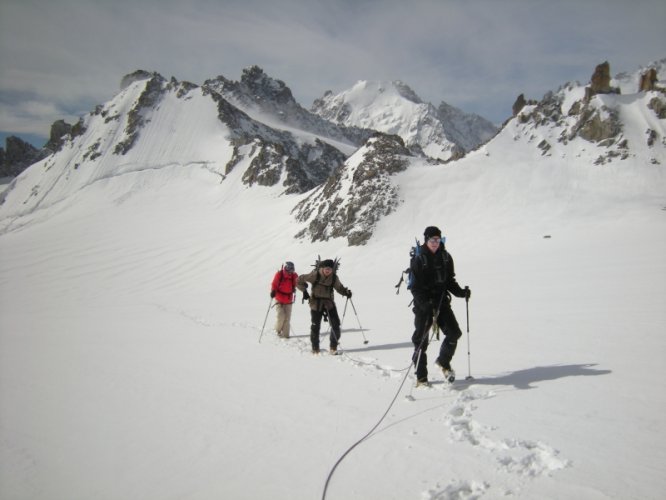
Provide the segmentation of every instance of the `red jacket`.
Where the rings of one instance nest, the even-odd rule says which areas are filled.
[[[280,304],[289,304],[294,302],[294,294],[296,290],[296,284],[298,277],[297,273],[293,272],[291,273],[282,269],[276,273],[272,281],[271,290],[276,291],[275,298]]]

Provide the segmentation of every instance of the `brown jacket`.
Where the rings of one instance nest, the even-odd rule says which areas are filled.
[[[348,289],[342,285],[335,272],[326,278],[321,270],[314,270],[307,274],[300,275],[297,281],[297,288],[301,291],[305,291],[308,283],[312,284],[312,289],[309,293],[310,296],[309,303],[311,309],[316,310],[329,309],[334,306],[334,290],[344,296],[348,295]]]

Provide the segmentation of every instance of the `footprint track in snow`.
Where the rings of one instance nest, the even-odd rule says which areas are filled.
[[[459,391],[457,397],[447,409],[443,419],[444,423],[448,428],[451,440],[468,444],[486,452],[493,458],[497,470],[508,475],[526,479],[540,477],[570,466],[571,462],[561,457],[557,450],[543,442],[514,438],[497,439],[491,436],[491,432],[498,429],[481,424],[473,418],[476,402],[496,397],[496,392],[475,389],[473,382],[467,387],[443,385],[444,391],[435,387],[426,390],[434,390],[449,396],[455,391]],[[474,481],[453,480],[444,486],[437,483],[435,487],[421,493],[422,500],[472,500],[480,498],[491,489],[491,485],[484,481]],[[411,366],[401,369],[383,366],[372,357],[353,358],[342,351],[342,355],[333,356],[337,361],[349,363],[360,368],[369,373],[392,379],[403,377],[405,372]],[[263,340],[277,346],[298,350],[304,355],[311,355],[309,335],[293,336],[289,339],[279,339],[272,330],[264,332]],[[158,306],[162,310],[177,313],[203,326],[209,327],[222,325],[183,311],[177,311]],[[234,322],[233,326],[259,331],[256,326],[245,322]],[[512,495],[511,490],[505,490],[503,494]],[[323,346],[327,340],[322,336]]]

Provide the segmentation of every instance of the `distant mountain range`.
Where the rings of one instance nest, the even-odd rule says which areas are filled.
[[[206,168],[223,183],[232,171],[240,171],[244,186],[276,186],[282,195],[309,193],[294,206],[293,215],[302,227],[297,236],[318,240],[344,236],[352,246],[366,243],[378,221],[401,203],[400,189],[392,178],[414,165],[451,166],[472,151],[488,147],[495,141],[513,141],[516,151],[536,150],[540,156],[582,157],[599,165],[633,158],[657,165],[664,161],[666,98],[659,76],[666,60],[658,61],[632,74],[621,74],[612,79],[608,63],[597,66],[589,84],[568,83],[537,101],[519,97],[514,105],[514,115],[499,129],[483,118],[463,112],[443,102],[437,107],[423,101],[403,82],[360,82],[338,95],[328,92],[307,110],[297,103],[285,83],[267,76],[257,65],[246,69],[238,83],[219,76],[197,85],[141,70],[122,78],[120,93],[72,125],[57,121],[43,150],[31,149],[13,139],[0,158],[5,175],[17,175],[31,162],[32,166],[18,176],[3,194],[0,218],[7,220],[55,204],[88,185],[119,175],[170,166]]]
[[[437,110],[432,104],[423,103],[410,88],[400,82],[359,82],[354,88],[335,96],[328,92],[314,103],[310,112],[295,101],[291,92],[284,82],[271,78],[259,67],[253,66],[244,70],[240,81],[236,82],[221,76],[205,81],[201,87],[205,92],[223,99],[229,115],[221,114],[221,119],[233,119],[237,110],[253,120],[274,130],[270,133],[265,129],[258,133],[265,138],[277,131],[296,130],[324,140],[347,156],[366,141],[376,131],[400,135],[412,151],[445,160],[457,158],[492,137],[498,129],[495,125],[477,115],[467,114],[443,102]],[[16,137],[11,137],[5,150],[0,147],[0,176],[15,176],[30,165],[59,150],[63,141],[72,137],[72,126],[61,120],[53,123],[50,139],[41,150]],[[153,81],[152,90],[159,83],[167,85],[166,80],[160,75],[141,70],[121,78],[121,90],[138,81]],[[173,88],[179,86],[181,94],[199,86],[186,82],[178,82],[171,78],[169,85]],[[343,110],[355,109],[353,117],[343,118]],[[309,181],[298,189],[310,187]],[[315,183],[322,181],[315,175]],[[287,147],[293,155],[293,148]]]

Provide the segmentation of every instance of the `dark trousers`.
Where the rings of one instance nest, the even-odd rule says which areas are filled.
[[[328,309],[316,310],[311,310],[311,330],[310,335],[312,347],[313,350],[319,350],[319,338],[322,318],[326,314],[332,330],[330,337],[330,348],[336,350],[341,336],[340,321],[337,309],[334,305]]]
[[[415,329],[412,339],[415,349],[413,357],[413,362],[416,368],[416,376],[418,380],[427,379],[428,372],[427,367],[427,356],[426,352],[429,342],[430,327],[432,326],[433,318],[433,313],[430,311],[424,311],[415,307],[414,306],[413,311],[415,315]],[[448,302],[441,304],[437,323],[444,337],[440,349],[438,359],[442,365],[450,363],[455,353],[458,339],[463,335],[454,314]]]

